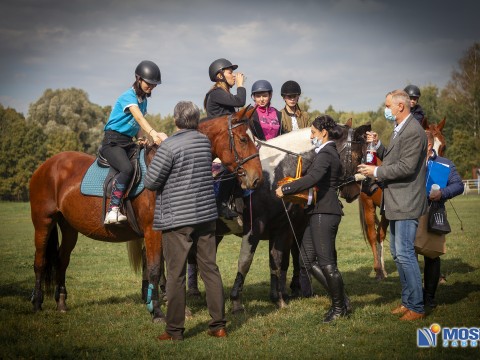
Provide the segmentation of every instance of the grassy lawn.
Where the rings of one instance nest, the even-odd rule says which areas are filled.
[[[385,263],[389,276],[382,282],[374,281],[372,253],[362,238],[358,215],[358,203],[345,204],[345,213],[337,239],[339,266],[355,311],[349,319],[342,319],[329,326],[320,322],[330,303],[318,283],[313,283],[318,297],[291,301],[287,309],[279,310],[269,300],[268,243],[261,241],[244,288],[244,300],[247,311],[244,315],[230,315],[231,302],[226,302],[229,337],[225,339],[210,338],[206,333],[209,317],[204,300],[188,300],[194,316],[186,322],[185,342],[176,343],[160,343],[154,338],[164,331],[164,325],[153,324],[140,296],[141,276],[130,269],[125,244],[104,243],[80,236],[67,273],[68,309],[66,314],[56,313],[54,297],[46,297],[42,312],[34,314],[29,300],[34,284],[33,259],[34,255],[33,232],[28,203],[0,203],[0,358],[126,358],[162,359],[167,358],[211,359],[252,358],[281,359],[286,358],[325,359],[358,358],[362,359],[463,358],[479,358],[480,345],[474,348],[443,348],[441,342],[436,348],[424,349],[416,347],[417,329],[437,323],[444,327],[480,327],[480,253],[478,243],[480,236],[480,196],[459,196],[452,202],[463,224],[463,231],[452,207],[446,203],[453,231],[447,238],[447,254],[442,257],[442,272],[447,275],[447,284],[439,286],[437,293],[438,308],[424,320],[413,323],[400,322],[389,312],[400,300],[400,285],[397,272],[386,243]],[[227,297],[235,277],[241,239],[230,235],[219,246],[218,261]],[[421,268],[424,260],[420,257]]]

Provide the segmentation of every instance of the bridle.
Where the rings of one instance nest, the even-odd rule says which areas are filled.
[[[255,154],[253,154],[244,158],[240,157],[236,148],[233,130],[238,127],[244,125],[248,126],[250,120],[246,119],[239,120],[235,123],[232,123],[233,117],[232,115],[228,115],[228,125],[229,147],[230,151],[233,152],[236,166],[232,173],[221,175],[219,181],[225,181],[238,176],[242,177],[246,176],[246,172],[243,165],[249,161],[259,156],[258,150]]]
[[[342,183],[337,186],[337,190],[339,190],[346,185],[356,181],[354,177],[355,171],[352,166],[353,159],[352,158],[352,144],[361,144],[364,142],[360,141],[353,140],[353,135],[355,131],[353,128],[349,127],[348,130],[347,139],[345,143],[342,147],[338,152],[340,155],[343,151],[347,151],[344,158],[342,164],[344,170],[342,180],[341,178]],[[339,126],[345,127],[343,124]],[[346,170],[350,168],[350,171]]]

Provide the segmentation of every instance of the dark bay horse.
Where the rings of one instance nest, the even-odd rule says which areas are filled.
[[[78,152],[62,152],[45,161],[34,173],[30,181],[30,193],[31,215],[35,233],[35,253],[34,268],[36,281],[32,296],[33,310],[37,311],[41,310],[44,296],[43,283],[47,285],[48,290],[53,282],[55,286],[55,298],[58,310],[63,312],[67,310],[66,302],[67,294],[65,280],[66,271],[70,261],[70,256],[76,244],[79,232],[94,240],[113,242],[124,242],[133,241],[141,246],[143,239],[127,225],[123,226],[115,225],[104,226],[102,218],[103,206],[101,197],[82,195],[80,188],[83,177],[90,166],[95,160],[93,156]],[[262,172],[257,150],[251,138],[247,135],[249,118],[255,109],[244,108],[235,114],[210,120],[198,129],[210,138],[212,151],[237,178],[244,189],[255,189],[262,180]],[[158,289],[160,271],[161,245],[161,233],[153,231],[152,227],[155,199],[154,191],[145,190],[131,201],[139,227],[144,236],[148,279],[151,289]],[[160,321],[165,318],[159,306],[158,291],[154,291],[146,306],[152,314],[153,321]],[[150,163],[156,151],[157,146],[146,146],[146,164]],[[62,241],[59,247],[57,224],[61,231]]]
[[[245,205],[249,210],[244,213],[244,225],[242,234],[235,234],[243,237],[239,258],[237,275],[230,294],[233,305],[232,312],[243,311],[242,292],[245,279],[253,260],[254,254],[260,240],[269,240],[270,278],[270,299],[280,308],[286,306],[286,274],[291,247],[297,247],[290,221],[295,232],[295,236],[298,241],[302,239],[307,220],[303,210],[299,205],[285,204],[275,196],[275,190],[280,179],[289,176],[295,176],[298,155],[302,156],[304,173],[310,164],[315,154],[310,141],[310,128],[297,130],[262,143],[259,151],[262,165],[264,181],[261,186],[245,199]],[[371,129],[370,125],[363,125],[356,129],[352,128],[351,118],[343,127],[343,136],[335,142],[340,156],[344,170],[340,195],[349,202],[354,201],[360,192],[360,185],[352,180],[358,164],[360,164],[365,147],[365,133]],[[299,255],[293,255],[294,275],[299,273]]]
[[[389,223],[384,215],[377,216],[377,208],[380,208],[382,196],[382,188],[374,182],[371,186],[363,187],[359,199],[359,214],[362,231],[364,238],[369,244],[372,250],[374,261],[375,278],[382,281],[387,275],[384,264],[384,241]],[[439,124],[429,124],[426,116],[421,124],[423,128],[432,132],[435,140],[434,148],[439,156],[443,156],[446,148],[444,135],[442,133],[446,121],[445,117]]]

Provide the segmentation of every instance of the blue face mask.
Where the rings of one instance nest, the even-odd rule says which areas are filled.
[[[391,109],[386,107],[384,111],[384,115],[387,121],[394,122],[396,120],[396,116],[392,114],[392,110]]]
[[[314,137],[311,141],[312,145],[313,145],[317,148],[318,148],[322,145],[323,141],[324,140],[319,140],[318,138]]]

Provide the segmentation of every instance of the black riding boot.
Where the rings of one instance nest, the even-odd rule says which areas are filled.
[[[330,294],[332,299],[332,306],[330,310],[325,314],[324,323],[328,323],[333,321],[339,318],[347,315],[347,310],[345,305],[344,288],[343,280],[341,275],[336,265],[327,265],[321,267],[324,276],[328,285],[328,289],[330,290]]]
[[[424,256],[425,263],[424,272],[424,304],[432,309],[436,308],[437,304],[435,300],[435,295],[439,280],[440,276],[440,257],[433,259]]]
[[[331,293],[329,289],[327,281],[318,263],[316,263],[311,267],[310,272],[317,281],[324,287],[327,292],[328,295],[331,296]],[[348,314],[352,310],[350,301],[344,289],[343,298],[344,296],[344,304]]]

